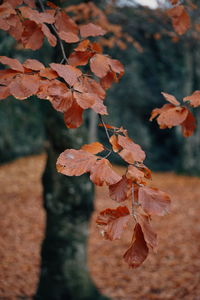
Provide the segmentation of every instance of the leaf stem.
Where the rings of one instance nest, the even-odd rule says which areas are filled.
[[[62,61],[63,63],[65,60],[68,65],[68,60],[66,55],[63,43],[59,36],[59,35],[54,25],[52,24],[50,24],[51,27],[54,32],[54,33],[57,38],[60,45],[61,50],[63,58]],[[42,11],[45,12],[45,8],[42,0],[38,0],[39,3]]]

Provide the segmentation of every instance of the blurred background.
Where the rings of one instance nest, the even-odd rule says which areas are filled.
[[[106,138],[103,130],[98,128],[97,118],[89,112],[85,112],[85,125],[79,129],[66,130],[62,115],[53,110],[49,102],[32,97],[22,102],[11,97],[0,102],[0,161],[2,165],[0,170],[2,217],[2,246],[2,276],[0,286],[0,299],[31,299],[36,292],[36,299],[58,300],[105,299],[93,285],[86,265],[88,228],[88,224],[93,208],[93,189],[86,176],[78,178],[67,178],[56,173],[55,162],[58,155],[66,148],[79,148],[82,144],[98,139],[103,142]],[[109,23],[113,25],[113,31],[101,40],[104,52],[121,61],[125,67],[125,73],[120,82],[108,90],[107,103],[109,115],[104,121],[118,127],[122,126],[128,130],[130,137],[144,149],[147,155],[146,165],[155,172],[174,172],[180,174],[196,176],[186,194],[191,195],[192,191],[195,196],[192,200],[196,203],[196,197],[200,196],[199,191],[195,190],[200,182],[197,177],[200,173],[200,145],[199,122],[195,134],[187,139],[183,138],[179,128],[160,130],[156,122],[149,122],[150,112],[156,107],[161,107],[165,102],[160,91],[172,94],[179,100],[199,89],[200,71],[200,53],[199,10],[196,6],[197,1],[184,1],[188,7],[192,22],[191,28],[184,36],[177,36],[164,10],[171,7],[168,1],[143,1],[120,0],[118,1],[95,1],[91,2],[105,12]],[[46,41],[39,51],[23,50],[13,38],[1,31],[0,54],[18,59],[22,62],[31,57],[39,60],[46,65],[53,61],[58,62],[61,55],[59,47],[51,48]],[[188,290],[181,294],[162,294],[158,287],[152,282],[152,296],[148,290],[141,295],[132,295],[133,291],[126,293],[126,288],[112,287],[119,290],[118,294],[112,294],[108,288],[105,293],[115,299],[199,299],[200,290],[195,294]],[[163,188],[172,191],[177,195],[189,181],[170,173],[165,173],[173,175],[156,178],[162,187],[165,179],[167,186]],[[94,229],[91,229],[92,237],[90,252],[93,260],[98,242],[94,237]],[[140,280],[148,280],[148,276],[160,267],[152,269],[144,269],[145,275],[139,273]],[[89,1],[61,1],[64,7]],[[103,291],[103,278],[94,278],[96,285]],[[20,254],[16,254],[23,240],[27,243],[23,247],[27,250]],[[134,274],[122,267],[126,281]],[[103,248],[96,259],[100,259],[100,254],[116,250],[115,244],[113,249]],[[93,270],[91,256],[89,258],[93,276],[103,270]],[[192,282],[194,270],[185,270]],[[113,162],[123,167],[123,162],[113,157]],[[30,256],[26,257],[27,252],[33,257],[34,265],[29,266]],[[169,231],[178,223],[173,218]],[[185,212],[190,214],[197,220],[194,211],[188,212],[189,206]],[[182,212],[179,217],[183,223],[185,219]],[[18,237],[14,228],[21,228]],[[40,249],[43,238],[42,255],[40,259]],[[167,223],[162,223],[161,230],[167,227]],[[180,181],[180,185],[176,188],[173,183]],[[180,207],[175,205],[175,211],[180,212]],[[120,272],[122,272],[120,263],[116,262]],[[200,281],[196,278],[194,290]],[[26,209],[18,211],[20,205]],[[100,249],[106,245],[101,241]],[[169,272],[166,281],[172,276]],[[176,290],[177,283],[171,289]],[[22,157],[25,160],[15,160]],[[156,266],[156,256],[153,260]],[[192,222],[188,227],[193,228]],[[7,216],[8,208],[11,212]],[[60,4],[59,0],[53,3]],[[195,113],[198,117],[198,108]],[[17,255],[12,258],[13,252]],[[185,227],[181,229],[185,232]]]

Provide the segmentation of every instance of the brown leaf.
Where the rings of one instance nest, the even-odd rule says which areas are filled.
[[[90,107],[97,113],[102,115],[106,115],[108,114],[106,106],[104,105],[102,100],[97,97],[95,100],[95,104],[92,105],[94,106]]]
[[[104,150],[104,146],[100,143],[98,142],[94,142],[92,143],[83,145],[81,148],[83,150],[89,152],[93,154],[96,154],[103,151]]]
[[[129,187],[129,180],[124,176],[122,176],[122,179],[118,182],[114,184],[109,186],[109,194],[111,198],[117,202],[122,202],[126,200],[127,199],[127,195]]]
[[[169,212],[170,206],[171,201],[169,196],[167,193],[163,192],[156,188],[152,188],[145,186],[139,188],[139,202],[146,213],[150,215],[155,215],[162,216]]]
[[[56,38],[51,32],[49,28],[44,24],[42,24],[41,27],[42,32],[43,32],[47,39],[49,43],[52,47],[55,47],[57,43],[57,39]]]
[[[82,124],[83,120],[82,116],[83,112],[83,109],[74,101],[71,106],[64,114],[64,121],[67,127],[70,128],[76,128],[80,126]]]
[[[145,153],[138,144],[136,144],[128,137],[123,136],[119,135],[118,138],[118,143],[123,149],[123,150],[119,152],[119,155],[127,162],[131,164],[132,164],[136,161],[141,162],[145,159]]]
[[[105,238],[111,240],[115,240],[120,239],[123,232],[126,227],[129,220],[130,214],[128,208],[125,206],[120,206],[115,209],[111,209],[109,208],[102,211],[100,213],[96,221],[97,224],[103,227],[103,233]]]
[[[56,164],[58,172],[69,176],[79,176],[85,173],[90,171],[91,168],[94,164],[97,158],[97,157],[92,154],[87,152],[88,151],[80,150],[68,149],[63,152],[59,156]]]
[[[73,94],[76,101],[81,108],[86,109],[92,107],[95,102],[95,99],[93,94],[88,93],[84,93],[74,92]]]
[[[144,183],[144,173],[141,171],[136,167],[132,165],[129,165],[128,168],[126,176],[128,179],[132,179],[132,180],[137,182],[138,184],[143,183]]]
[[[122,150],[122,145],[121,147],[118,143],[118,138],[115,134],[113,135],[109,138],[109,141],[112,146],[112,148],[114,152],[119,152],[117,151]]]
[[[6,0],[6,2],[7,2],[14,8],[15,8],[23,3],[23,0]]]
[[[23,45],[25,49],[29,49],[36,50],[40,48],[41,48],[44,39],[44,35],[40,27],[34,22],[29,20],[25,20],[24,23],[24,30],[22,34],[21,40]]]
[[[105,182],[105,184],[110,185],[114,184],[121,180],[122,177],[112,170],[112,166],[108,160],[104,158],[99,160],[92,166],[90,173],[91,173],[90,178],[93,183],[99,186],[102,186]]]
[[[149,246],[153,249],[154,248],[157,246],[157,235],[153,230],[153,229],[150,223],[150,219],[148,215],[146,215],[140,211],[141,212],[137,214],[137,219],[139,224],[140,224],[144,237],[145,240],[148,246]]]
[[[57,11],[56,18],[55,16],[56,21],[55,22],[55,26],[57,30],[59,33],[63,31],[64,32],[69,32],[73,33],[77,35],[78,33],[78,27],[76,23],[63,11]]]
[[[144,261],[147,258],[148,254],[149,251],[146,243],[144,237],[140,224],[136,223],[138,224],[135,225],[134,232],[131,244],[129,248],[123,256],[125,261],[131,268],[135,268],[140,266]]]
[[[69,64],[75,67],[78,66],[86,65],[87,64],[90,57],[91,57],[91,53],[87,51],[84,52],[80,51],[75,51],[77,52],[72,52],[69,57],[68,60]]]
[[[63,40],[68,43],[76,43],[80,40],[79,39],[78,35],[77,35],[72,32],[68,32],[63,31],[59,32],[59,37]]]
[[[13,70],[21,72],[24,72],[24,69],[22,64],[16,59],[11,58],[4,56],[0,56],[0,63],[7,65]]]
[[[27,59],[23,64],[24,67],[32,70],[37,71],[44,70],[45,68],[45,67],[42,63],[35,59]]]
[[[38,76],[37,75],[33,75],[21,74],[17,76],[16,76],[8,86],[11,94],[16,98],[20,100],[23,100],[37,93],[39,87],[40,81]]]
[[[108,57],[104,55],[100,54],[95,54],[90,60],[90,66],[91,70],[97,77],[101,78],[105,77],[108,72],[110,71],[110,67],[108,61]]]
[[[41,77],[44,77],[49,79],[50,80],[54,79],[58,77],[58,75],[55,71],[50,68],[44,68],[46,69],[42,69],[39,74],[40,74]]]
[[[190,105],[194,107],[196,107],[200,106],[200,91],[198,90],[196,91],[192,94],[192,95],[184,97],[183,100],[183,101],[187,102],[185,101],[190,101]]]
[[[171,18],[173,26],[175,31],[180,35],[184,34],[190,27],[190,18],[188,14],[183,5],[179,5],[172,8],[167,11],[168,16]]]
[[[4,85],[8,85],[13,79],[17,74],[19,74],[18,72],[10,69],[6,69],[4,70],[0,70],[0,84]]]
[[[73,96],[71,91],[67,88],[65,84],[57,80],[54,80],[49,86],[47,91],[48,93],[48,98],[52,104],[53,107],[58,111],[63,112],[67,112],[70,107],[72,106],[73,102]]]
[[[105,30],[104,30],[99,26],[92,23],[91,23],[84,25],[80,25],[80,35],[84,38],[86,38],[90,36],[94,36],[92,37],[103,35],[106,33]]]
[[[47,12],[41,12],[41,13],[36,10],[29,8],[31,7],[25,6],[23,6],[18,9],[20,10],[23,17],[30,20],[31,21],[33,21],[38,24],[48,23],[49,24],[53,24],[55,21],[55,19],[53,15]]]
[[[176,105],[180,105],[180,104],[177,100],[173,95],[167,93],[161,92],[161,93],[167,101],[169,101],[171,104]]]
[[[10,92],[8,87],[6,86],[0,86],[0,100],[3,99],[8,98],[6,97],[10,96]]]
[[[82,74],[82,72],[78,69],[72,66],[67,65],[63,65],[55,63],[51,63],[50,65],[53,70],[57,72],[59,76],[63,78],[70,86],[72,86],[76,83],[78,79]]]
[[[113,82],[117,82],[118,80],[118,79],[115,72],[111,71],[109,71],[106,75],[105,77],[101,78],[100,82],[102,87],[105,89],[106,89],[110,88],[113,83]]]
[[[192,113],[188,110],[188,114],[187,117],[183,123],[181,124],[182,128],[182,132],[184,137],[191,137],[189,136],[193,135],[194,131],[196,128],[196,120]]]

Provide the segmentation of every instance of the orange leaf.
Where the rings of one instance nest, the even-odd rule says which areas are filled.
[[[80,35],[84,38],[86,38],[90,36],[95,36],[93,37],[103,35],[106,33],[105,30],[104,30],[99,26],[92,23],[91,23],[84,25],[80,25]]]
[[[28,19],[35,22],[35,23],[40,24],[46,23],[51,24],[53,24],[55,21],[54,16],[52,14],[45,12],[41,12],[41,13],[36,10],[31,9],[30,7],[24,6],[22,7],[19,8],[19,9],[24,18]]]
[[[111,198],[117,202],[122,202],[126,200],[127,199],[127,195],[129,187],[129,180],[124,176],[122,176],[122,179],[118,182],[114,184],[109,186],[109,194]]]
[[[115,134],[113,135],[109,138],[109,141],[112,146],[114,152],[117,152],[123,148],[118,144],[118,138]]]
[[[129,248],[123,256],[125,261],[131,268],[135,268],[140,266],[144,261],[147,258],[148,254],[149,251],[146,243],[144,237],[140,224],[136,223],[138,224],[135,225],[134,232],[131,244]]]
[[[82,118],[83,110],[78,104],[74,101],[71,106],[64,114],[64,121],[67,127],[70,128],[76,128],[80,126],[82,124],[83,120]]]
[[[90,60],[90,66],[91,70],[94,74],[100,78],[101,78],[105,77],[108,72],[110,71],[110,67],[108,61],[108,57],[101,54],[95,54]]]
[[[44,35],[40,27],[34,22],[29,20],[25,20],[24,23],[24,30],[22,34],[21,39],[23,45],[25,49],[29,49],[36,50],[40,48],[41,48],[44,39]]]
[[[87,51],[83,52],[84,51],[75,51],[77,52],[72,52],[69,57],[68,60],[69,64],[75,67],[78,66],[86,65],[87,64],[90,57],[91,57],[91,53]]]
[[[49,43],[52,47],[55,47],[57,43],[57,41],[56,37],[52,34],[50,30],[47,26],[48,25],[42,24],[41,27],[42,32],[43,32],[47,39]]]
[[[79,176],[87,172],[89,172],[92,166],[95,162],[97,158],[97,157],[92,154],[87,152],[88,151],[80,150],[68,149],[63,152],[59,156],[56,164],[58,172],[69,176]]]
[[[103,233],[105,238],[111,240],[115,240],[120,239],[123,232],[126,227],[129,220],[130,214],[128,208],[125,206],[120,206],[115,209],[104,209],[106,210],[100,212],[99,216],[97,218],[96,223],[101,226],[103,226]]]
[[[155,215],[162,216],[169,212],[170,205],[171,201],[169,196],[167,193],[163,192],[156,188],[151,188],[146,186],[144,187],[140,187],[139,190],[139,202],[146,213],[150,215]]]
[[[80,77],[82,74],[82,72],[78,69],[72,66],[67,65],[63,65],[55,63],[51,63],[50,65],[53,70],[57,72],[59,76],[63,78],[70,86],[73,86],[77,81],[79,76]]]
[[[106,75],[105,77],[101,78],[100,82],[102,87],[105,89],[106,89],[110,88],[113,83],[113,82],[117,82],[118,80],[118,79],[115,72],[111,71],[109,71]]]
[[[97,97],[95,100],[95,102],[91,108],[97,113],[102,115],[106,115],[108,114],[106,106],[104,105],[102,100]]]
[[[184,97],[183,100],[183,101],[187,102],[185,101],[190,101],[190,105],[194,107],[196,107],[200,106],[200,91],[198,90],[196,91],[192,94],[192,95]]]
[[[56,21],[55,22],[55,26],[58,32],[69,32],[73,33],[77,35],[78,33],[78,27],[76,23],[63,11],[57,11],[56,18],[55,16]]]
[[[63,40],[68,43],[76,43],[80,40],[79,39],[78,35],[73,33],[74,32],[68,32],[63,31],[59,32],[59,37]]]
[[[65,84],[57,80],[55,80],[49,85],[48,90],[48,95],[47,99],[49,99],[52,104],[52,105],[56,110],[61,112],[65,112],[72,106],[73,102],[73,96],[71,91],[67,88]]]
[[[157,234],[154,232],[152,227],[150,223],[150,219],[149,216],[145,215],[145,214],[141,212],[137,214],[137,219],[139,224],[140,224],[144,237],[145,240],[148,246],[150,246],[152,249],[156,247],[157,245]]]
[[[187,117],[183,123],[181,124],[182,128],[182,132],[184,137],[188,137],[192,135],[193,134],[195,129],[196,129],[196,120],[192,113],[188,110],[188,113]]]
[[[105,182],[105,184],[110,185],[114,184],[121,180],[122,177],[112,170],[112,166],[108,160],[103,158],[104,159],[99,160],[95,163],[91,169],[91,173],[90,178],[93,183],[99,186],[102,186]]]
[[[190,18],[188,14],[183,5],[179,5],[172,8],[167,11],[168,16],[171,18],[173,26],[175,31],[180,35],[184,34],[190,27]]]
[[[144,183],[144,173],[141,171],[136,167],[132,165],[129,165],[128,170],[126,176],[128,179],[132,179],[132,180],[137,182],[138,184],[143,183]]]
[[[97,142],[93,142],[93,143],[83,145],[81,148],[83,150],[89,152],[93,154],[96,154],[103,151],[104,149],[103,145],[101,143]]]
[[[167,101],[169,101],[171,104],[176,105],[180,105],[180,104],[177,100],[173,95],[167,93],[161,92],[161,93]]]
[[[8,98],[6,97],[10,96],[10,92],[8,87],[6,86],[0,86],[0,100],[3,99]]]
[[[42,69],[39,74],[40,74],[41,77],[44,77],[49,79],[50,80],[57,78],[58,76],[56,72],[50,68],[44,68],[46,69]]]
[[[32,70],[37,71],[44,70],[45,68],[43,64],[37,60],[33,59],[27,59],[23,64],[24,67]]]
[[[145,159],[145,153],[138,144],[136,144],[128,137],[123,136],[119,135],[118,138],[118,143],[123,149],[123,150],[119,152],[119,155],[127,162],[131,164],[132,164],[136,161],[141,162]]]
[[[95,99],[93,94],[88,93],[84,93],[74,92],[73,94],[79,106],[83,108],[84,109],[86,109],[92,107],[95,102]]]
[[[0,62],[3,64],[7,65],[13,70],[21,72],[25,72],[24,71],[23,65],[16,59],[14,59],[4,56],[0,56]]]
[[[37,92],[39,88],[40,80],[39,82],[39,77],[36,75],[19,74],[19,75],[15,77],[9,85],[10,93],[16,98],[20,100],[23,100],[37,93]]]
[[[5,85],[9,84],[12,80],[18,73],[19,72],[10,69],[6,69],[4,70],[0,70],[0,84]]]

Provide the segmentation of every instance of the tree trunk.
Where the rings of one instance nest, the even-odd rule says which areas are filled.
[[[67,148],[79,148],[85,139],[85,131],[83,128],[76,130],[67,130],[64,124],[61,114],[57,113],[46,103],[46,127],[49,141],[47,162],[45,171],[43,175],[44,199],[44,205],[47,215],[46,233],[42,249],[42,260],[41,275],[38,290],[35,299],[48,300],[88,300],[105,299],[97,290],[90,278],[86,262],[86,258],[88,227],[88,223],[93,207],[92,203],[93,197],[92,185],[86,176],[76,177],[68,177],[57,173],[55,166],[56,160],[59,154]]]

